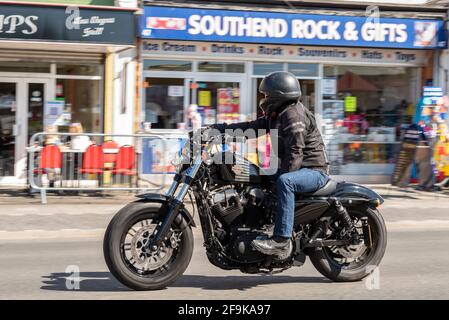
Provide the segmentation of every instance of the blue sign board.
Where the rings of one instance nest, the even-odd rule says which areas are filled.
[[[180,150],[182,145],[184,144],[185,138],[170,138],[165,145],[160,138],[152,137],[142,138],[142,153],[141,168],[140,172],[143,174],[152,174],[175,173],[174,168],[171,162]]]
[[[302,14],[224,10],[217,10],[146,6],[139,22],[139,31],[140,37],[148,39],[160,39],[232,42],[278,44],[372,47],[421,49],[446,48],[446,35],[444,31],[444,22],[440,20],[430,20],[387,18],[340,16],[332,15]]]

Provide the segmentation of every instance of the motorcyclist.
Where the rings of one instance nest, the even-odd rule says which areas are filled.
[[[292,252],[292,243],[291,239],[293,230],[295,199],[295,193],[310,193],[322,188],[328,181],[328,162],[323,141],[312,112],[305,108],[300,101],[301,93],[300,84],[294,75],[288,72],[273,72],[265,77],[260,84],[259,90],[264,96],[259,105],[264,112],[263,116],[253,121],[230,124],[216,124],[209,127],[220,131],[240,129],[244,131],[248,129],[264,129],[268,130],[277,129],[277,134],[270,134],[271,144],[277,144],[280,165],[274,178],[276,188],[278,205],[273,236],[267,239],[257,239],[252,241],[252,246],[257,250],[265,254],[286,257]]]

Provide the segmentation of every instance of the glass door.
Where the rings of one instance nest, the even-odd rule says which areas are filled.
[[[201,117],[202,125],[205,126],[213,124],[217,122],[224,122],[231,123],[246,120],[249,116],[244,106],[244,100],[241,94],[244,92],[243,83],[240,79],[225,79],[219,80],[202,77],[197,77],[190,84],[190,100],[192,104],[196,104]]]
[[[44,114],[44,107],[46,92],[46,83],[38,82],[27,82],[28,96],[28,106],[27,125],[28,129],[27,136],[27,142],[29,139],[34,133],[45,131],[43,126]]]
[[[0,180],[4,177],[15,176],[14,168],[15,162],[17,126],[16,127],[17,95],[17,82],[5,82],[0,78]]]
[[[0,77],[0,184],[20,184],[26,182],[27,154],[26,149],[30,136],[35,133],[44,131],[43,125],[44,115],[44,106],[46,101],[50,98],[49,87],[49,79],[17,78],[7,78]]]

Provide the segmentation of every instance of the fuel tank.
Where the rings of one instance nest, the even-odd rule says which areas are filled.
[[[215,161],[211,166],[211,175],[215,183],[224,185],[236,183],[245,184],[261,184],[267,182],[267,176],[263,173],[263,169],[246,159],[241,155],[230,152],[223,152],[218,155],[215,155],[219,161]]]

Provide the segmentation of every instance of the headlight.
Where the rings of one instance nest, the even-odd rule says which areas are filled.
[[[180,150],[175,156],[174,161],[173,159],[172,163],[175,168],[176,173],[180,173],[181,170],[184,164],[190,164],[190,148],[189,139],[185,139],[182,146]]]

